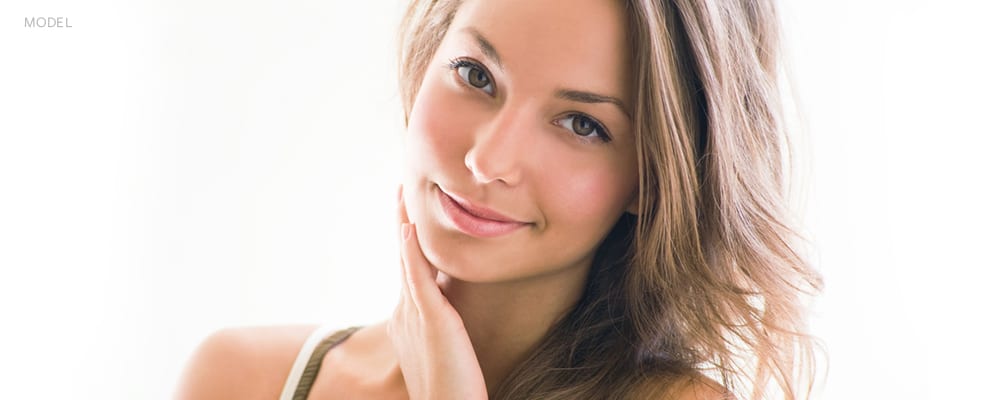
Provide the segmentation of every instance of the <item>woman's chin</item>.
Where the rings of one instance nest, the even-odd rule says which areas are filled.
[[[449,277],[455,279],[468,282],[487,283],[502,278],[495,264],[496,258],[470,247],[468,243],[461,243],[461,234],[436,227],[433,227],[426,232],[420,232],[418,227],[418,235],[423,235],[420,240],[421,248],[427,261],[435,268]]]
[[[462,251],[449,246],[434,246],[433,242],[423,246],[425,256],[432,266],[442,273],[453,279],[469,282],[487,282],[491,280],[491,277],[487,267],[483,262],[482,257],[470,257]]]

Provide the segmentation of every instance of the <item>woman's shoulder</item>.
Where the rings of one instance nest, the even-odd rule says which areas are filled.
[[[283,325],[279,326],[255,326],[233,327],[218,330],[207,336],[194,351],[188,361],[175,394],[176,399],[258,398],[274,399],[279,397],[287,376],[301,347],[319,325]]]
[[[671,379],[667,390],[663,399],[688,400],[733,400],[735,398],[725,387],[714,380],[700,373],[693,372],[680,379]]]

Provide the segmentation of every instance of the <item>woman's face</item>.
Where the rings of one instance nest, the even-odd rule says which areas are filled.
[[[630,86],[624,10],[613,0],[500,1],[470,0],[462,4],[436,53],[430,61],[412,109],[405,139],[406,168],[403,194],[411,221],[415,223],[426,258],[443,272],[458,279],[476,282],[511,281],[589,266],[597,246],[625,211],[636,213],[637,161],[630,116],[632,95]],[[452,199],[490,209],[520,223],[501,224],[474,217],[456,206]]]

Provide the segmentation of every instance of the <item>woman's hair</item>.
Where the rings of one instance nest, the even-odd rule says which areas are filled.
[[[664,391],[688,384],[698,371],[720,382],[732,396],[747,399],[771,398],[802,399],[809,397],[815,374],[814,339],[806,333],[805,298],[821,291],[822,279],[797,249],[801,239],[790,223],[785,180],[790,153],[779,92],[779,39],[776,10],[770,0],[625,0],[628,36],[632,52],[633,112],[639,172],[639,214],[624,214],[599,246],[582,298],[551,330],[527,358],[490,395],[496,399],[662,398]],[[406,13],[400,29],[400,90],[407,121],[423,76],[460,4],[459,0],[413,0]]]

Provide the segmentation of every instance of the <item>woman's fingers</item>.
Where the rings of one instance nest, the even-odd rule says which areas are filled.
[[[410,223],[407,212],[403,195],[403,185],[399,185],[397,195],[398,211],[398,215],[399,223]]]
[[[409,283],[410,279],[407,271],[406,262],[404,259],[404,254],[402,250],[402,246],[405,246],[405,240],[401,240],[400,263],[400,270],[402,283],[401,288],[401,295],[400,304],[405,305],[408,303],[412,303],[412,295],[411,286]]]
[[[412,297],[406,269],[406,262],[404,258],[405,254],[404,250],[405,242],[401,230],[400,235],[400,268],[402,283],[400,305],[402,306],[409,302],[412,302],[411,297]],[[403,185],[400,183],[397,193],[397,216],[400,229],[403,229],[403,225],[409,223],[408,216],[405,206],[405,202],[403,198]]]
[[[419,245],[414,224],[410,223],[403,193],[403,186],[400,185],[397,193],[398,199],[399,217],[401,225],[401,263],[403,268],[404,288],[404,296],[413,301],[419,312],[423,312],[429,306],[435,306],[441,301],[443,297],[435,281],[436,270],[426,259]]]
[[[440,306],[444,298],[435,281],[436,270],[426,259],[420,247],[415,225],[406,223],[402,227],[402,247],[404,270],[406,282],[409,287],[410,294],[419,312],[424,315]]]

